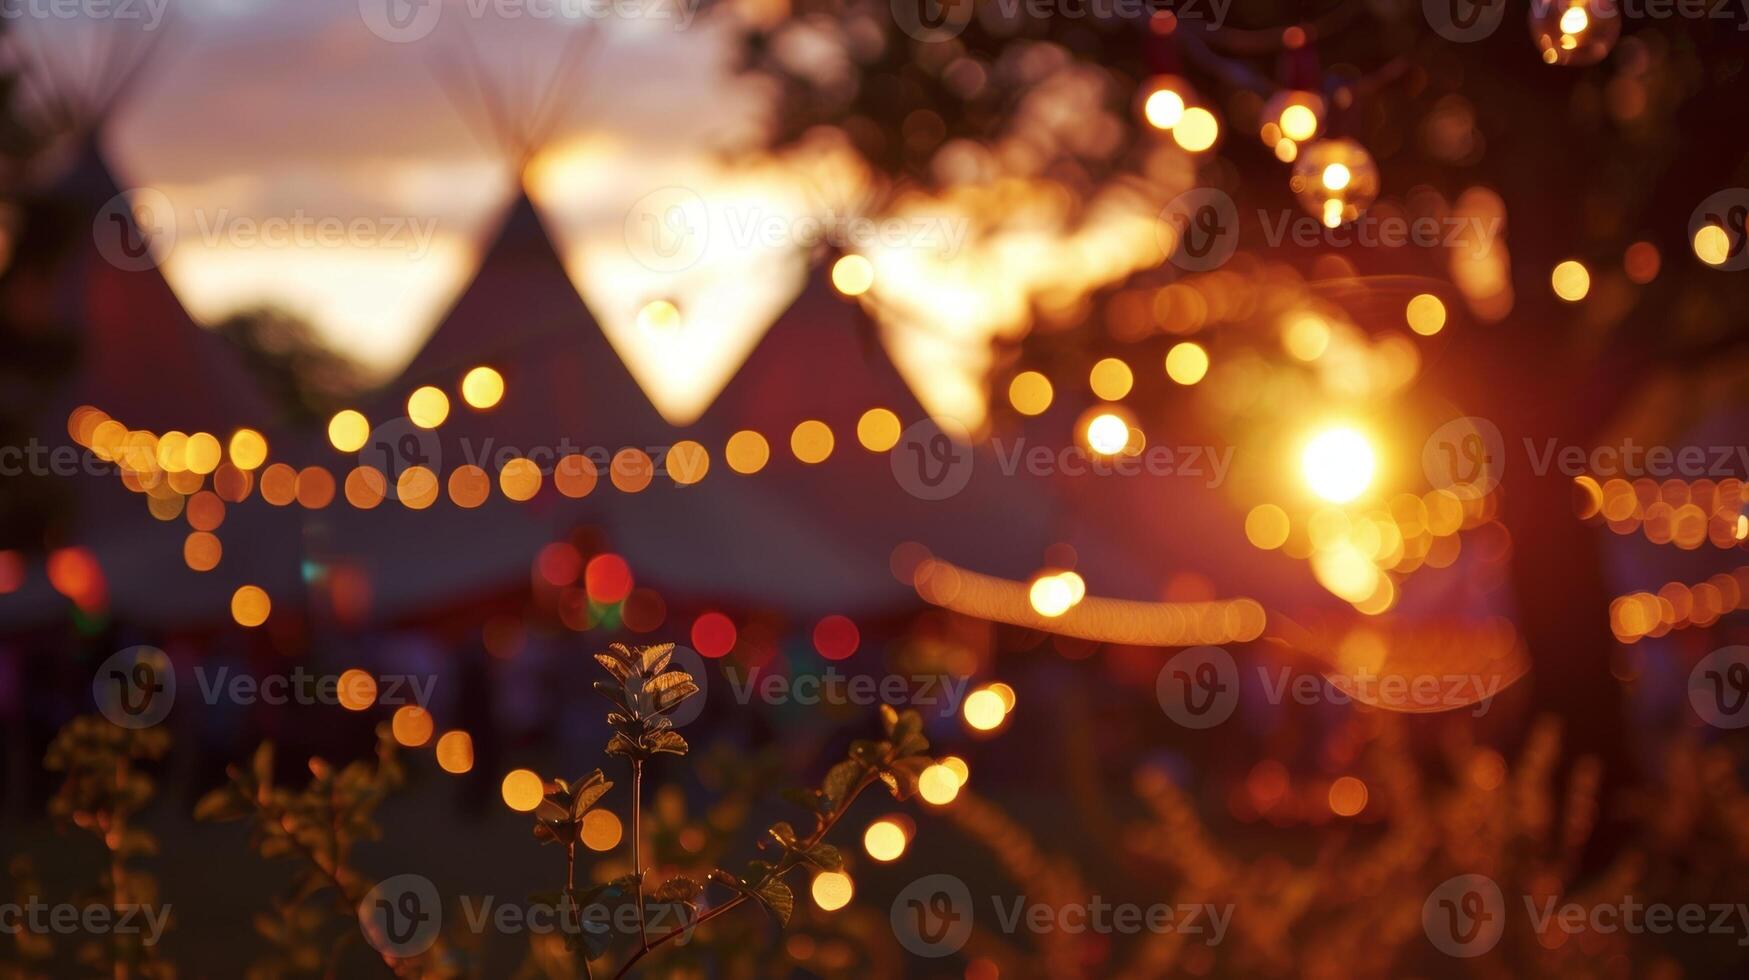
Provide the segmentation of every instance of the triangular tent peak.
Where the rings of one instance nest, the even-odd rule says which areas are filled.
[[[115,23],[81,32],[77,42],[48,43],[33,30],[10,30],[4,41],[20,70],[19,113],[45,147],[37,162],[49,165],[35,177],[50,179],[55,186],[94,186],[81,179],[91,177],[91,158],[101,155],[97,144],[99,136],[155,60],[166,32],[163,26],[153,30],[130,30]]]
[[[454,109],[486,150],[505,159],[519,185],[534,156],[548,144],[561,120],[565,103],[562,98],[599,38],[599,30],[591,23],[575,30],[565,43],[554,69],[543,86],[525,78],[519,83],[507,83],[494,76],[471,41],[464,40],[453,56],[433,63],[432,73]]]

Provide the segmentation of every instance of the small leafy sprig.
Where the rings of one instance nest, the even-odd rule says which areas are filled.
[[[760,847],[777,851],[772,860],[752,860],[742,876],[717,868],[708,877],[709,882],[733,891],[734,896],[697,916],[695,920],[646,941],[624,964],[615,977],[624,977],[646,954],[750,899],[758,903],[786,927],[793,913],[796,898],[785,876],[803,865],[834,872],[843,868],[842,852],[823,841],[864,790],[878,782],[884,784],[895,799],[904,800],[915,794],[918,776],[934,761],[927,756],[928,742],[922,733],[922,718],[914,711],[900,712],[885,704],[880,710],[885,738],[878,740],[859,740],[853,743],[848,758],[831,767],[821,787],[789,794],[791,799],[810,811],[814,818],[813,830],[803,837],[787,821],[772,825]]]
[[[615,642],[606,653],[595,654],[596,660],[613,676],[613,683],[596,681],[593,688],[617,708],[606,719],[616,730],[605,751],[631,759],[635,767],[662,752],[682,756],[688,752],[687,742],[673,728],[669,713],[701,690],[688,672],[671,664],[674,643],[631,648]]]
[[[251,820],[253,848],[264,858],[293,857],[300,863],[289,892],[275,902],[274,913],[256,916],[256,929],[276,950],[251,968],[250,976],[269,978],[317,971],[326,959],[330,973],[356,930],[343,930],[338,941],[324,935],[321,897],[327,892],[332,912],[351,922],[371,883],[350,862],[354,845],[382,836],[373,814],[380,803],[404,781],[404,772],[388,725],[379,726],[375,760],[357,760],[337,769],[320,757],[309,760],[310,780],[301,790],[275,784],[273,743],[262,743],[247,768],[230,766],[228,783],[208,793],[195,807],[196,819],[218,821]],[[395,975],[433,975],[442,958],[437,947],[412,962],[382,954],[382,963]]]
[[[129,859],[154,855],[159,851],[155,836],[132,824],[132,817],[146,806],[155,791],[152,779],[135,764],[160,759],[171,745],[168,733],[160,728],[126,729],[96,715],[77,716],[59,731],[44,756],[45,769],[65,773],[65,779],[47,806],[56,823],[77,828],[96,836],[109,858],[100,882],[101,898],[92,898],[91,904],[108,905],[119,918],[126,907],[152,905],[157,899],[156,883],[148,873],[128,866]],[[78,949],[81,964],[116,976],[171,977],[175,969],[158,957],[155,946],[144,943],[139,935],[114,929],[111,942],[90,942]]]

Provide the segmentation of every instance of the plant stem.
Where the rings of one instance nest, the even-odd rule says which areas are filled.
[[[647,940],[642,948],[631,956],[614,976],[614,980],[621,980],[641,958],[656,948],[726,912],[745,901],[748,896],[745,891],[726,902],[708,910],[689,926],[677,927],[657,937],[653,942]],[[806,850],[820,843],[865,789],[875,781],[875,775],[871,772],[866,774],[844,801],[820,825],[814,833],[804,840],[799,850]],[[795,866],[791,857],[787,856],[763,880],[782,876]],[[636,782],[636,772],[634,768],[634,786]]]
[[[592,969],[589,959],[587,946],[582,937],[582,911],[577,902],[575,883],[575,856],[576,840],[570,840],[566,845],[567,868],[566,873],[566,893],[567,904],[571,907],[577,939],[582,951],[582,958],[585,980],[592,980]]]
[[[643,895],[643,866],[641,860],[641,781],[643,762],[635,757],[632,761],[632,842],[635,882],[635,892],[641,948],[639,955],[649,950],[651,946],[647,931]]]

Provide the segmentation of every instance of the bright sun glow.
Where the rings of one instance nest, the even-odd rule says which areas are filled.
[[[1331,503],[1345,503],[1361,495],[1371,483],[1376,465],[1373,448],[1361,433],[1351,428],[1341,427],[1327,430],[1318,435],[1306,446],[1301,459],[1304,478],[1314,493]]]

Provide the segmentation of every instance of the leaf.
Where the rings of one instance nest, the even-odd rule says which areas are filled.
[[[848,760],[835,764],[828,772],[822,788],[823,795],[834,807],[846,799],[863,776],[866,768],[862,763],[854,760]]]
[[[841,852],[834,846],[822,843],[818,843],[801,854],[807,862],[816,866],[825,871],[841,871],[844,866],[844,860]]]
[[[850,757],[871,768],[877,767],[883,763],[891,748],[891,744],[886,742],[873,742],[866,740],[857,740],[852,743],[850,750]]]
[[[558,841],[559,837],[552,827],[545,823],[535,823],[533,830],[533,834],[536,840],[542,843],[554,843]]]
[[[888,732],[890,742],[901,744],[912,738],[921,736],[923,729],[923,720],[916,710],[906,710],[898,715],[897,722]]]
[[[877,774],[879,779],[886,785],[895,799],[904,799],[904,791],[901,783],[891,770],[883,768]]]
[[[251,770],[256,786],[261,788],[270,787],[272,783],[274,749],[272,743],[264,741],[257,749],[252,757]]]
[[[675,647],[673,643],[646,646],[641,649],[641,673],[647,677],[652,677],[660,673],[670,662]]]
[[[899,719],[898,713],[890,704],[882,703],[879,708],[880,715],[885,732],[891,738]]]
[[[602,681],[596,681],[591,684],[594,691],[628,714],[634,713],[626,703],[619,688]]]
[[[580,819],[614,784],[610,781],[606,780],[601,770],[597,769],[581,779],[577,786],[570,810],[570,815],[573,820]]]
[[[609,741],[605,750],[609,755],[614,755],[643,758],[643,752],[629,739],[624,735],[616,732]]]
[[[804,789],[791,787],[783,790],[781,795],[787,800],[817,815],[830,812],[831,802],[821,791],[813,789]]]
[[[629,675],[628,667],[623,661],[609,654],[603,653],[595,653],[594,657],[615,679],[623,683]]]
[[[780,879],[773,878],[766,880],[753,894],[782,924],[786,927],[794,909],[794,896],[789,886]]]
[[[928,739],[920,734],[913,734],[905,737],[896,744],[894,751],[894,755],[899,758],[903,758],[920,755],[928,751],[929,745]]]
[[[677,755],[685,755],[689,747],[685,739],[677,733],[672,731],[662,731],[653,735],[649,740],[650,752],[655,753],[669,753]]]
[[[657,903],[688,902],[697,897],[703,890],[703,885],[697,881],[685,876],[677,876],[667,880],[650,896],[650,900]]]
[[[767,833],[785,849],[793,849],[799,840],[791,824],[781,821],[769,827]]]
[[[682,683],[676,684],[661,691],[655,695],[655,712],[661,714],[670,711],[692,696],[701,692],[699,688],[688,675]]]
[[[226,821],[238,819],[247,815],[247,803],[242,800],[234,787],[227,785],[213,790],[205,795],[196,805],[193,814],[196,821]]]

